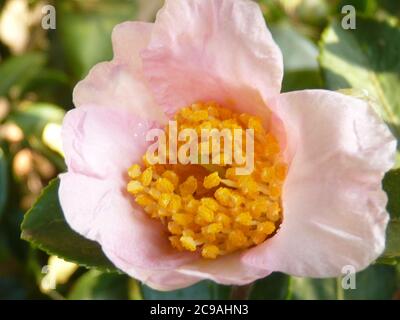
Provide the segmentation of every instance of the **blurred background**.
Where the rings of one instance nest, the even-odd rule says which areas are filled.
[[[72,90],[76,83],[85,76],[96,62],[112,59],[111,36],[112,27],[125,20],[153,21],[157,11],[163,4],[163,0],[67,0],[47,1],[25,0],[0,0],[0,299],[191,299],[216,299],[229,297],[229,288],[205,281],[190,288],[167,293],[161,293],[150,289],[124,275],[87,269],[46,254],[20,239],[20,226],[24,213],[30,208],[44,186],[65,169],[60,143],[60,124],[66,111],[72,108]],[[400,0],[361,0],[357,1],[325,0],[259,0],[260,5],[275,39],[283,51],[285,66],[284,91],[299,89],[328,87],[323,79],[318,59],[321,55],[321,36],[332,21],[340,21],[344,15],[340,11],[345,4],[352,4],[360,16],[386,21],[398,27],[398,19],[400,15]],[[343,290],[340,279],[315,280],[291,277],[277,273],[255,284],[250,297],[256,299],[400,299],[400,268],[391,260],[370,267],[357,275],[357,290]],[[56,29],[46,30],[42,28],[43,8],[48,3],[56,8]],[[400,51],[392,53],[400,60]]]

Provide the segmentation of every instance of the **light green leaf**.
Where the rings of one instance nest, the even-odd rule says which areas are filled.
[[[320,62],[327,88],[334,90],[352,87],[361,90],[366,90],[373,99],[377,101],[376,106],[378,113],[384,118],[398,138],[400,137],[400,89],[400,61],[399,57],[400,47],[400,27],[392,25],[386,22],[361,17],[357,17],[357,26],[355,30],[344,30],[336,20],[324,31],[320,45]]]
[[[8,92],[13,86],[23,86],[27,82],[31,80],[41,69],[44,65],[46,61],[45,57],[43,53],[31,53],[20,56],[12,57],[6,60],[0,64],[0,96],[5,96]]]
[[[55,179],[43,190],[41,195],[31,209],[27,212],[21,225],[22,231],[21,237],[36,246],[50,254],[56,255],[66,260],[88,267],[96,267],[103,270],[110,271],[118,271],[115,267],[105,256],[98,243],[89,240],[81,236],[71,229],[65,220],[58,198],[59,179]]]
[[[154,290],[145,285],[142,285],[142,292],[144,299],[149,300],[189,300],[193,299],[204,300],[215,300],[228,299],[230,292],[230,287],[226,286],[219,285],[214,282],[210,281],[203,281],[187,288],[172,291],[164,292]]]
[[[79,278],[74,284],[67,297],[69,300],[118,300],[129,300],[129,277],[125,275],[110,273],[105,273],[94,269],[88,271]]]
[[[57,32],[62,44],[63,50],[66,56],[67,63],[76,79],[82,79],[95,64],[101,61],[110,60],[112,57],[111,34],[113,27],[117,24],[129,20],[134,20],[134,14],[136,10],[136,1],[128,0],[118,0],[110,2],[106,1],[84,1],[76,2],[63,0],[57,2],[57,8],[58,21]]]
[[[285,92],[296,90],[317,88],[321,88],[322,84],[321,77],[317,60],[318,50],[314,43],[295,29],[296,28],[287,22],[282,22],[278,24],[271,26],[271,32],[273,36],[283,53],[284,66],[285,70],[282,89]]]
[[[338,298],[337,285],[337,279],[332,278],[326,279],[316,279],[308,278],[292,277],[290,284],[291,295],[291,299],[296,300],[334,300]]]
[[[316,69],[318,68],[318,64],[317,60],[318,54],[318,49],[314,44],[314,43],[297,31],[292,25],[286,22],[271,26],[270,29],[274,39],[282,51],[284,62],[285,71],[292,71]]]

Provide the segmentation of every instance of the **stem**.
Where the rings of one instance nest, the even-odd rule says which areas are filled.
[[[344,293],[342,285],[342,279],[341,277],[337,277],[336,280],[336,292],[337,300],[344,300]]]
[[[250,283],[250,284],[242,286],[232,286],[230,299],[233,300],[248,300],[253,284],[254,283]]]

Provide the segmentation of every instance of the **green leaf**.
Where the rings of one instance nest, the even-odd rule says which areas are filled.
[[[282,51],[284,62],[285,71],[318,69],[318,64],[317,60],[318,54],[318,48],[307,38],[300,33],[291,24],[284,22],[271,26],[271,32],[275,41],[276,41]]]
[[[344,298],[350,300],[369,300],[367,299],[385,300],[392,299],[398,287],[396,279],[397,275],[395,267],[383,265],[372,265],[366,269],[356,274],[356,288],[344,290]]]
[[[152,289],[145,285],[142,285],[142,292],[144,299],[149,300],[188,300],[192,299],[205,300],[215,300],[228,299],[230,292],[230,286],[225,286],[219,285],[214,282],[206,280],[208,281],[202,281],[194,285],[184,289],[175,290],[173,291],[163,292]]]
[[[40,70],[44,65],[46,61],[45,57],[43,53],[31,53],[20,56],[12,57],[6,60],[0,64],[0,96],[6,95],[10,89],[14,86],[23,86],[27,82],[31,80]]]
[[[94,269],[88,271],[79,278],[74,284],[67,297],[69,300],[116,300],[118,299],[129,300],[129,277],[125,275],[110,273],[105,273]]]
[[[291,299],[298,300],[332,300],[337,299],[337,279],[332,278],[326,279],[316,279],[308,278],[292,277],[291,282]]]
[[[383,188],[387,194],[388,198],[387,210],[390,214],[391,218],[387,228],[386,241],[386,247],[385,251],[378,261],[378,262],[382,263],[391,264],[397,263],[400,259],[400,190],[400,169],[388,171],[383,180]]]
[[[314,43],[295,29],[296,28],[287,22],[281,22],[281,23],[271,26],[271,33],[282,51],[285,70],[283,82],[283,91],[285,92],[297,90],[317,88],[322,88],[322,83],[317,60],[318,50]]]
[[[400,196],[400,169],[392,170],[387,173],[384,178],[383,183],[383,188],[388,195],[388,199],[387,210],[391,215],[392,219],[400,219],[400,200],[399,202]]]
[[[58,198],[59,180],[58,178],[52,181],[42,192],[40,196],[31,209],[27,212],[21,225],[22,231],[22,239],[29,241],[36,246],[50,254],[56,255],[66,260],[88,267],[96,267],[103,270],[110,271],[118,271],[115,267],[104,255],[99,244],[93,241],[88,240],[71,229],[65,220]]]
[[[383,21],[377,21],[369,18],[357,17],[357,26],[355,30],[344,30],[336,20],[324,31],[320,45],[320,62],[327,88],[334,90],[352,87],[361,90],[366,90],[373,99],[377,101],[376,106],[377,111],[388,123],[398,138],[400,137],[400,89],[400,61],[399,57],[400,47],[400,28]]]
[[[282,273],[275,272],[263,279],[259,280],[255,282],[250,293],[250,299],[259,300],[281,300],[286,299],[289,295],[289,291],[290,277]]]
[[[298,71],[285,71],[282,86],[282,92],[288,92],[297,90],[312,89],[317,89],[322,88],[322,83],[321,76],[319,70],[302,70]]]
[[[348,300],[371,299],[391,299],[398,288],[396,277],[397,275],[395,266],[377,265],[371,265],[365,270],[355,274],[355,289],[344,289],[342,286],[342,278],[315,279],[292,277],[291,283],[292,299],[311,300],[332,300],[343,299]]]
[[[6,157],[4,152],[2,148],[0,146],[0,221],[5,209],[6,205],[8,196],[8,166]]]
[[[24,133],[26,139],[31,147],[42,154],[52,162],[61,171],[65,169],[65,164],[63,158],[56,152],[50,149],[50,148],[43,140],[42,134],[47,124],[61,124],[65,114],[65,110],[55,105],[47,103],[34,103],[24,107],[20,108],[14,111],[9,115],[8,120],[9,121],[14,123],[21,128]]]
[[[134,19],[134,14],[136,10],[136,6],[135,1],[129,0],[108,1],[82,2],[63,1],[57,1],[57,11],[58,23],[57,30],[66,58],[68,64],[75,78],[80,79],[85,76],[92,67],[98,62],[112,59],[111,33],[114,26],[121,22]]]
[[[35,103],[27,106],[14,111],[9,115],[8,119],[18,125],[22,130],[26,136],[30,136],[35,135],[41,137],[42,134],[45,127],[48,123],[52,123],[61,124],[65,114],[65,110],[55,105],[47,103]]]

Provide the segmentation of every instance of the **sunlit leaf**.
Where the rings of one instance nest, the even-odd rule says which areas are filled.
[[[352,87],[363,90],[364,88],[377,102],[377,110],[391,127],[395,134],[400,138],[400,89],[400,61],[399,57],[400,47],[400,28],[383,21],[377,21],[367,18],[357,17],[356,29],[344,30],[336,20],[326,29],[322,37],[320,61],[327,87],[334,90]]]
[[[285,70],[283,82],[283,91],[286,92],[295,90],[321,88],[322,84],[321,77],[317,60],[318,50],[314,43],[295,29],[296,28],[287,22],[283,22],[271,26],[271,32],[273,36],[283,53],[284,66]]]
[[[105,273],[98,270],[90,270],[80,277],[74,284],[68,295],[68,299],[77,300],[114,300],[121,299],[125,300],[129,299],[129,278],[124,275],[112,273]]]
[[[61,144],[61,141],[55,141],[61,139],[60,135],[55,130],[51,131],[58,136],[43,135],[45,129],[49,127],[49,124],[61,125],[61,124],[65,114],[65,110],[55,105],[47,103],[33,103],[24,108],[20,108],[14,111],[9,115],[8,120],[14,123],[20,127],[24,133],[25,137],[29,143],[31,147],[45,156],[61,170],[65,167],[64,161],[60,155],[59,145]],[[49,141],[51,141],[51,145],[49,145]]]

